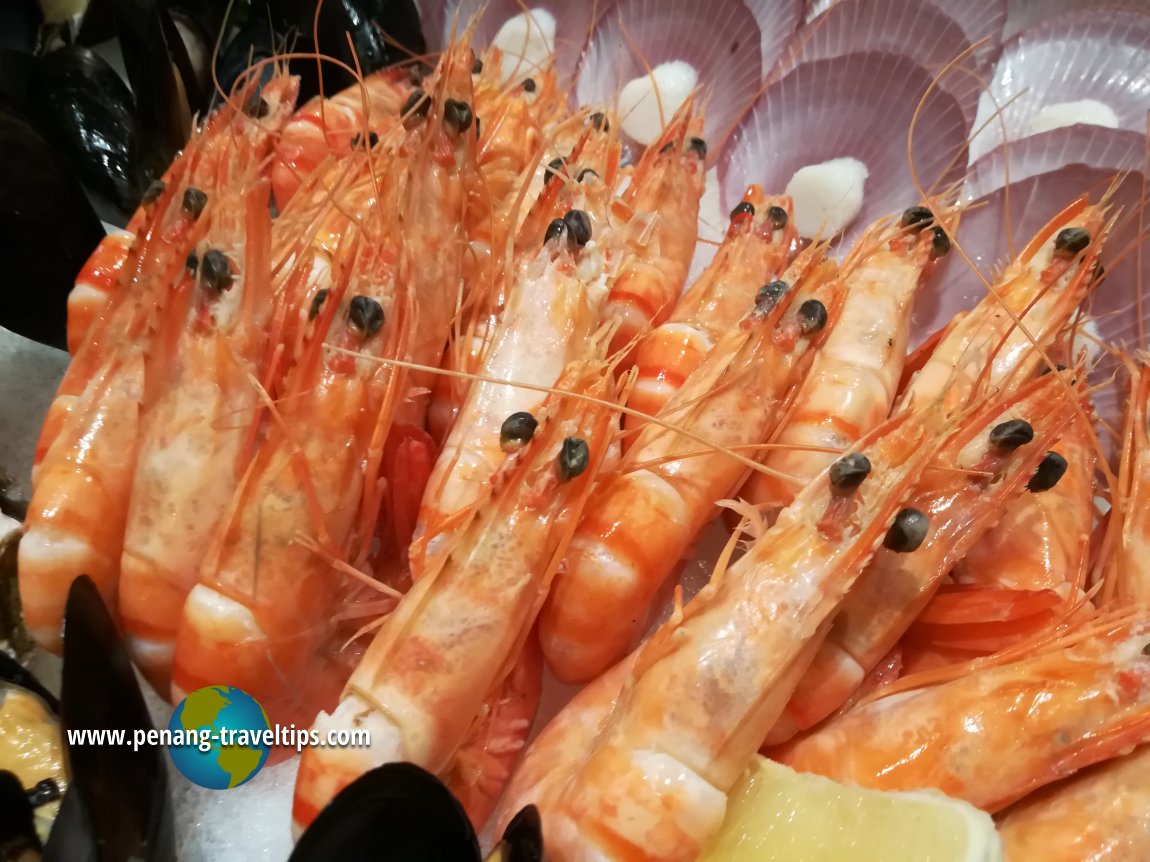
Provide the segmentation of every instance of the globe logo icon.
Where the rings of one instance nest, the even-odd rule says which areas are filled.
[[[260,771],[269,756],[271,730],[266,712],[256,700],[239,688],[219,685],[205,687],[190,693],[176,708],[168,722],[173,742],[169,747],[170,755],[176,767],[187,779],[204,788],[220,790],[236,787],[248,781]]]

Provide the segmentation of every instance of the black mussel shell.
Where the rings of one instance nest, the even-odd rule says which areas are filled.
[[[211,108],[216,108],[224,102],[221,93],[230,94],[235,90],[237,82],[251,66],[267,60],[283,50],[283,39],[274,31],[267,4],[257,2],[247,9],[247,16],[234,35],[223,47],[216,59],[215,75],[220,87],[211,93]],[[274,74],[274,66],[265,62],[260,69],[260,86],[266,84]],[[229,19],[229,25],[235,23],[233,19]]]
[[[0,650],[0,679],[17,685],[33,693],[42,699],[52,712],[59,714],[60,706],[58,699],[45,688],[34,675],[6,653]]]
[[[0,106],[9,108],[18,113],[23,113],[27,102],[29,88],[39,61],[33,54],[0,47]]]
[[[33,808],[19,779],[12,773],[0,770],[0,860],[20,860],[26,858],[36,858],[34,854],[40,852],[41,846],[35,827]]]
[[[43,14],[37,0],[4,0],[0,5],[0,48],[23,52],[32,52],[36,48],[43,19]]]
[[[116,206],[125,216],[136,208],[143,191],[142,177],[138,174],[140,137],[132,94],[112,67],[89,49],[79,46],[66,46],[43,56],[39,62],[29,90],[28,110],[40,130],[62,157],[68,159],[79,179],[93,191]]]
[[[413,764],[391,763],[369,771],[343,790],[319,815],[297,842],[289,862],[424,862],[478,862],[480,854],[477,838],[463,808],[446,787],[432,774]]]
[[[543,840],[541,822],[538,809],[533,805],[528,805],[518,812],[508,825],[499,844],[485,862],[543,862]]]
[[[198,101],[192,105],[197,112],[202,112],[211,100],[213,85],[210,74],[210,66],[220,34],[230,34],[233,16],[238,16],[239,3],[232,3],[227,0],[166,0],[164,7],[173,24],[168,39],[179,42],[179,50],[173,50],[173,58],[177,63],[182,78],[191,77],[196,82]],[[186,69],[180,66],[182,56],[187,58]]]
[[[64,795],[44,849],[43,862],[104,862],[104,858],[98,855],[98,839],[93,829],[92,820],[79,794],[69,789]],[[130,857],[113,857],[108,858],[131,858]]]
[[[189,138],[192,114],[201,108],[203,101],[194,80],[188,80],[186,52],[175,31],[173,22],[158,0],[93,0],[91,6],[106,6],[113,22],[129,84],[136,101],[136,114],[141,140],[138,170],[142,178],[141,192],[152,180],[160,177]]]
[[[314,51],[341,61],[354,69],[357,65],[366,74],[424,55],[427,51],[415,0],[324,0],[316,22],[316,0],[273,0],[270,4],[276,31],[296,37],[296,51]],[[292,71],[301,76],[300,103],[320,91],[316,63],[308,60],[292,61]],[[354,78],[344,70],[328,63],[323,70],[323,88],[326,93],[332,94],[354,83]]]
[[[0,641],[7,641],[7,650],[17,656],[24,656],[30,653],[34,645],[24,626],[20,603],[17,570],[19,536],[9,533],[0,536]],[[7,680],[27,688],[33,688],[34,678],[14,659],[0,649],[0,681]],[[21,511],[26,508],[16,495],[19,491],[5,484],[4,476],[0,475],[0,512],[17,520],[24,520]]]
[[[71,783],[64,797],[60,817],[65,824],[56,823],[46,849],[45,859],[82,859],[85,827],[92,842],[92,858],[102,860],[136,859],[159,862],[176,859],[173,835],[172,809],[162,752],[158,746],[143,746],[134,752],[131,746],[66,746]],[[61,693],[61,722],[66,738],[68,730],[124,729],[130,738],[137,729],[146,732],[154,728],[125,647],[102,599],[89,577],[81,576],[72,583],[65,609],[63,663]]]
[[[0,325],[39,342],[62,348],[66,346],[66,299],[77,273],[106,233],[77,180],[44,139],[22,118],[0,107],[0,164],[7,168],[0,172],[0,259],[5,263],[0,285]]]

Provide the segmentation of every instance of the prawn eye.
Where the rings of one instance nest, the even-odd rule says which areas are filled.
[[[753,217],[755,214],[755,207],[750,203],[746,201],[742,201],[730,212],[730,219],[733,221],[741,216],[747,215]]]
[[[1056,363],[1053,369],[1048,365],[1041,371],[1039,376],[1044,376],[1053,370],[1061,373],[1067,371],[1067,366],[1060,363]]]
[[[1086,230],[1080,227],[1071,227],[1064,229],[1057,234],[1054,243],[1055,250],[1070,256],[1076,255],[1085,249],[1090,243],[1090,235]]]
[[[931,248],[931,255],[932,259],[937,259],[946,255],[949,251],[951,247],[950,239],[943,228],[939,226],[935,226],[931,228],[932,235]]]
[[[551,180],[558,176],[560,171],[564,170],[566,166],[566,160],[560,156],[548,163],[544,176],[544,185],[548,184]]]
[[[198,218],[201,214],[207,203],[207,194],[198,188],[190,187],[184,193],[182,201],[182,209],[194,219]]]
[[[828,320],[827,310],[822,302],[816,299],[805,300],[800,306],[797,315],[799,320],[800,330],[805,336],[816,333],[824,328]]]
[[[558,467],[562,481],[569,481],[581,475],[589,465],[590,454],[588,445],[584,440],[574,437],[567,437],[563,443],[558,458]]]
[[[329,294],[328,289],[320,289],[313,298],[309,308],[308,319],[313,321],[319,314]]]
[[[1068,468],[1068,461],[1057,452],[1049,451],[1039,464],[1027,485],[1027,489],[1033,493],[1038,493],[1052,489],[1056,486]]]
[[[861,453],[851,453],[842,457],[831,466],[829,472],[829,479],[832,486],[840,490],[848,491],[857,488],[867,477],[871,470],[871,463],[867,457]]]
[[[231,287],[234,279],[229,260],[223,252],[214,249],[205,252],[200,261],[198,281],[207,289],[217,294],[223,293]]]
[[[410,127],[415,121],[426,117],[430,108],[430,102],[422,89],[414,89],[401,108],[400,114],[404,121],[405,126]]]
[[[897,553],[907,553],[912,552],[919,548],[925,539],[929,526],[929,521],[926,515],[919,510],[910,507],[900,510],[884,539],[884,547]]]
[[[706,158],[707,152],[707,146],[703,138],[693,137],[688,141],[688,150],[695,153],[701,158]]]
[[[373,131],[369,131],[367,141],[366,149],[374,148],[378,143],[379,139],[377,133]],[[350,142],[352,149],[357,149],[363,145],[363,140],[361,134],[357,133],[352,137]]]
[[[546,231],[544,242],[545,245],[555,239],[566,236],[568,229],[566,222],[562,218],[558,218],[551,221]]]
[[[483,70],[484,66],[483,62],[479,56],[473,51],[473,61],[471,69],[471,74],[476,75],[480,74]]]
[[[1034,429],[1026,420],[1015,419],[1003,422],[995,426],[989,433],[989,441],[991,445],[1006,453],[1011,452],[1019,447],[1032,441],[1034,436]]]
[[[384,313],[380,304],[375,300],[369,297],[358,295],[350,301],[348,316],[349,324],[362,333],[364,338],[370,337],[380,330],[384,321]]]
[[[586,168],[579,172],[577,176],[577,183],[583,183],[586,178],[591,177],[599,177],[599,174],[591,168]]]
[[[471,107],[465,102],[448,98],[444,103],[443,120],[445,125],[453,134],[458,135],[470,128],[474,120],[474,116]]]
[[[522,86],[523,90],[528,93],[536,93],[537,85],[533,78],[528,78],[523,81]]]
[[[592,227],[590,219],[585,211],[573,209],[562,218],[568,229],[570,237],[581,247],[587,244],[592,237]]]
[[[789,285],[785,281],[777,280],[761,286],[756,294],[755,303],[756,312],[765,313],[770,312],[789,289]]]
[[[934,219],[934,215],[929,208],[921,206],[915,206],[904,210],[900,222],[902,227],[913,227],[917,229],[924,227]]]
[[[780,231],[786,227],[789,219],[787,212],[784,208],[777,206],[770,206],[767,211],[767,216],[771,223],[773,228]]]
[[[610,129],[610,125],[606,115],[602,112],[595,112],[590,115],[589,120],[590,125],[597,131],[608,132]]]
[[[510,415],[502,424],[500,431],[500,445],[502,450],[506,452],[513,452],[518,450],[531,440],[538,426],[538,422],[530,412],[517,412]]]
[[[156,179],[150,184],[145,191],[142,197],[142,202],[149,203],[156,201],[166,189],[166,184],[161,180]]]
[[[243,106],[243,110],[246,115],[255,119],[261,119],[267,116],[270,112],[270,106],[258,93],[253,91],[246,100]]]

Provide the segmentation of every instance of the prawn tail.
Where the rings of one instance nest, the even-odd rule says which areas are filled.
[[[912,656],[929,650],[939,659],[946,657],[947,662],[988,656],[1024,642],[1080,614],[1091,615],[1092,607],[1088,602],[1076,603],[1049,589],[1031,590],[989,586],[943,585],[904,636],[904,646]]]

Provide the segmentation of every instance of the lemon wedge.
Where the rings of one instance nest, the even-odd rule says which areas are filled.
[[[699,857],[699,862],[891,862],[898,859],[919,862],[1002,862],[1002,847],[990,816],[975,807],[935,791],[905,792],[882,792],[841,785],[823,777],[799,772],[758,756],[732,792],[721,833],[709,849]]]

